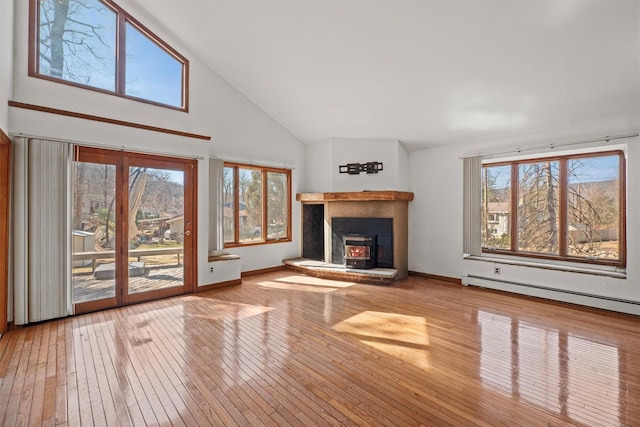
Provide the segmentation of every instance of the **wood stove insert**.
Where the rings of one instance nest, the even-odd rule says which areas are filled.
[[[377,235],[365,235],[349,234],[344,236],[343,235],[344,255],[344,264],[347,268],[366,269],[376,268],[377,252]]]

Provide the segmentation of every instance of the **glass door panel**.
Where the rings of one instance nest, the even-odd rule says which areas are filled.
[[[184,293],[193,289],[195,277],[193,261],[196,243],[192,235],[196,229],[193,219],[195,200],[195,178],[196,162],[192,160],[169,159],[153,156],[81,147],[76,154],[74,177],[73,214],[73,300],[76,314]]]
[[[75,163],[73,180],[72,241],[72,267],[73,301],[75,305],[105,300],[105,305],[116,305],[116,270],[115,249],[117,245],[116,197],[116,165],[79,161]]]
[[[185,177],[184,171],[159,167],[153,162],[140,162],[136,159],[136,164],[128,167],[128,290],[129,300],[148,299],[151,293],[158,291],[158,296],[184,292],[184,251],[185,233],[190,236],[190,230],[185,231],[185,193],[184,189]]]

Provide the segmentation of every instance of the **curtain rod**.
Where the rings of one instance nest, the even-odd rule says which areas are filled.
[[[13,137],[21,137],[25,138],[46,140],[55,142],[71,144],[95,148],[105,149],[117,151],[125,151],[138,154],[161,155],[161,156],[185,159],[203,160],[205,158],[201,156],[189,156],[166,152],[152,150],[134,149],[124,146],[111,146],[109,145],[82,141],[41,136],[21,133],[10,133],[9,135]]]
[[[559,142],[535,146],[521,147],[502,151],[480,152],[462,155],[460,159],[489,156],[504,155],[516,155],[525,152],[546,149],[552,149],[569,146],[600,142],[604,142],[608,143],[615,140],[637,137],[640,133],[635,133],[603,137],[583,140]]]

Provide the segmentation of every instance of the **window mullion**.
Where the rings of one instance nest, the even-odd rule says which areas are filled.
[[[618,172],[619,191],[618,195],[619,205],[619,216],[618,233],[619,239],[618,246],[619,260],[625,267],[627,258],[626,255],[627,250],[626,229],[626,159],[624,154],[620,151],[619,155]]]
[[[510,219],[511,223],[510,236],[511,245],[510,250],[513,252],[517,252],[518,244],[518,189],[519,185],[518,168],[518,163],[513,163],[511,166],[511,189],[510,196],[511,212]]]
[[[267,209],[268,211],[267,182],[267,170],[263,169],[261,172],[262,176],[262,240],[266,242],[268,234],[268,226],[267,222],[268,214]]]
[[[240,214],[239,179],[239,167],[234,165],[233,170],[234,196],[234,233],[234,243],[237,244],[240,242]]]
[[[567,241],[568,229],[568,180],[567,159],[562,157],[559,161],[560,172],[559,170],[559,225],[559,255],[562,257],[566,257],[568,253]]]
[[[292,196],[291,198],[292,190],[292,176],[290,171],[286,174],[287,184],[286,189],[287,193],[286,198],[287,196],[287,233],[286,238],[292,238],[292,222],[291,218],[292,212]]]
[[[126,69],[125,65],[126,55],[126,19],[124,14],[118,11],[117,20],[117,27],[116,58],[116,92],[120,95],[125,95]]]

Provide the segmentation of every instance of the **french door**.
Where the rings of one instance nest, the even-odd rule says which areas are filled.
[[[75,155],[72,227],[73,231],[73,300],[76,313],[86,312],[185,293],[192,291],[195,279],[195,176],[196,160],[170,158],[92,148],[80,147]]]

